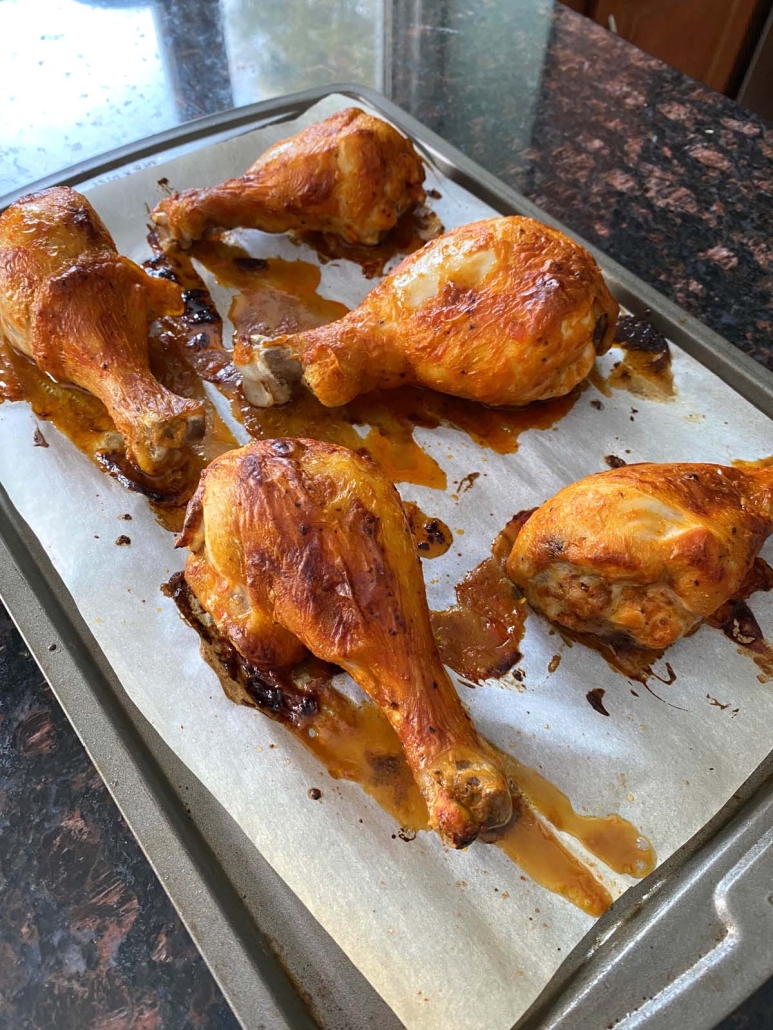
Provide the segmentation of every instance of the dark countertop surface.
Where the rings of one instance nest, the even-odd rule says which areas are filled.
[[[24,0],[8,0],[0,6],[0,38],[11,40],[0,134],[0,194],[70,164],[202,114],[331,81],[358,81],[381,90],[448,140],[770,368],[773,319],[773,132],[761,119],[549,0],[478,0],[477,4],[436,0],[397,0],[385,25],[381,3],[341,0],[306,5],[302,0],[220,1],[44,0],[33,19]],[[4,611],[0,616],[0,1030],[159,1030],[233,1028],[236,1022],[70,726]],[[773,1021],[773,990],[768,984],[722,1025],[722,1030],[769,1027]]]

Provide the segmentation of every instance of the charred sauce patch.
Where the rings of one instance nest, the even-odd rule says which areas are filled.
[[[438,557],[446,553],[449,549],[453,541],[453,535],[449,527],[439,518],[426,515],[415,502],[402,502],[416,545],[419,556],[426,559]]]
[[[773,590],[773,570],[762,558],[757,558],[736,596],[725,603],[706,620],[709,625],[718,629],[738,646],[739,651],[750,656],[759,669],[758,678],[763,683],[773,681],[773,647],[765,637],[762,630],[746,600],[753,592]]]
[[[671,364],[672,360],[668,340],[648,321],[649,311],[645,311],[642,316],[622,315],[617,322],[613,346],[622,350],[622,357],[613,366],[606,380],[596,369],[590,378],[602,393],[610,396],[611,388],[624,389],[637,396],[651,400],[664,401],[671,399],[675,394]]]

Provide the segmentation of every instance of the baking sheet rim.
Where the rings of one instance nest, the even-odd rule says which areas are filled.
[[[169,150],[224,133],[236,135],[275,121],[293,118],[331,93],[342,93],[377,109],[401,127],[448,175],[499,210],[516,210],[563,229],[562,225],[460,153],[396,106],[367,87],[345,84],[319,87],[200,119],[64,170],[0,200],[0,210],[21,193],[63,183],[77,185],[150,156],[168,156]],[[533,1025],[539,1011],[554,1003],[581,967],[592,957],[598,960],[602,949],[635,916],[639,916],[648,900],[660,895],[686,866],[703,856],[706,865],[721,850],[734,827],[768,792],[768,781],[773,775],[773,750],[718,814],[640,884],[630,888],[575,946],[534,1004],[515,1025],[526,1028]],[[773,374],[572,232],[572,236],[594,253],[620,300],[635,310],[651,308],[654,322],[674,341],[767,415],[773,418]],[[7,561],[20,568],[9,547],[6,526],[10,526],[54,597],[59,613],[72,624],[72,618],[56,594],[66,589],[54,570],[43,572],[23,536],[30,531],[3,491],[0,497],[0,571],[4,572],[0,594],[28,644],[41,635],[30,626],[33,616],[17,621],[13,607],[25,608],[18,587],[8,586]],[[232,996],[227,973],[208,962],[208,926],[178,906],[171,892],[171,899],[227,998]],[[130,799],[123,796],[121,781],[111,781],[103,772],[104,763],[71,721],[115,801],[134,833]],[[41,644],[29,647],[69,719],[68,705],[56,685]],[[92,633],[84,626],[75,630],[96,668],[106,661]],[[134,834],[166,890],[163,862],[154,852],[153,842]],[[144,780],[154,803],[163,811],[162,784],[154,790],[145,777],[139,757],[127,756],[128,762]],[[211,893],[207,872],[197,867],[194,872]],[[108,715],[116,738],[121,739],[116,719]],[[45,622],[54,629],[48,610],[40,609]],[[748,994],[756,984],[748,985],[739,992],[737,982],[735,993]],[[25,584],[38,596],[33,582]],[[63,641],[59,644],[70,652],[71,646]],[[90,690],[84,674],[83,687]]]

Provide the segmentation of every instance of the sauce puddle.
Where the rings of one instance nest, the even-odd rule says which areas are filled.
[[[773,647],[765,637],[754,615],[746,601],[753,592],[773,590],[773,570],[763,559],[757,558],[736,596],[724,604],[706,620],[707,624],[718,629],[737,645],[740,653],[748,655],[760,669],[757,678],[761,683],[773,682]]]
[[[401,827],[395,835],[410,841],[417,832],[429,829],[426,807],[408,767],[395,732],[372,702],[357,704],[332,686],[331,679],[337,670],[312,660],[300,667],[300,676],[292,674],[269,684],[247,664],[213,626],[201,622],[202,611],[181,573],[174,575],[163,591],[174,600],[183,618],[200,634],[204,658],[216,670],[230,699],[257,708],[278,721],[322,763],[333,778],[355,781],[391,815]],[[568,833],[613,871],[641,879],[655,867],[655,855],[650,845],[632,824],[618,815],[584,816],[575,811],[567,796],[535,770],[500,752],[512,789],[517,817],[507,827],[493,833],[489,842],[496,845],[530,877],[554,893],[558,893],[592,916],[600,916],[611,903],[612,897],[590,868],[566,848],[554,831]],[[243,687],[252,680],[251,690]]]
[[[516,516],[494,541],[491,555],[470,572],[455,588],[456,604],[443,611],[431,612],[432,627],[443,663],[452,669],[468,683],[474,685],[487,678],[500,677],[510,670],[521,657],[520,647],[527,611],[527,604],[505,572],[505,564],[518,531],[530,512],[525,512]]]
[[[265,409],[255,408],[245,400],[227,350],[222,347],[222,325],[202,338],[200,324],[183,315],[175,331],[166,319],[165,343],[188,360],[201,377],[216,384],[230,401],[234,415],[254,439],[309,436],[369,454],[394,482],[406,482],[442,490],[448,485],[445,472],[413,436],[417,428],[451,427],[463,432],[480,445],[501,454],[517,452],[520,434],[530,429],[549,430],[570,411],[585,385],[565,397],[516,409],[496,409],[414,387],[368,393],[339,408],[326,408],[303,388],[288,405]],[[319,296],[320,269],[307,262],[257,259],[222,238],[195,243],[191,254],[222,286],[239,291],[232,300],[229,315],[237,334],[257,332],[270,337],[312,328],[340,317],[346,308]],[[151,271],[173,277],[199,300],[208,293],[188,253],[160,254],[151,234],[149,241],[158,254],[146,267]],[[203,304],[204,313],[212,314],[212,302]]]
[[[416,503],[408,501],[402,502],[415,541],[418,553],[421,558],[430,559],[441,556],[448,551],[453,541],[453,535],[449,527],[441,520],[436,517],[428,516]]]
[[[647,319],[648,311],[643,316],[623,315],[618,319],[613,346],[622,350],[622,358],[614,364],[606,380],[597,368],[592,371],[589,381],[606,396],[611,396],[613,388],[626,390],[639,398],[657,401],[671,400],[676,394],[671,366],[671,353],[667,340]]]
[[[507,774],[525,801],[557,830],[569,834],[616,873],[642,878],[654,869],[656,862],[655,854],[650,844],[632,824],[615,813],[603,817],[581,815],[575,811],[568,797],[538,772],[510,755],[499,752]]]

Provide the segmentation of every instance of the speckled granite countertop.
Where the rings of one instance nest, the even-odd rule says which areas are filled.
[[[773,134],[763,121],[548,0],[488,0],[450,5],[443,0],[396,0],[386,22],[379,1],[341,0],[306,5],[302,0],[222,1],[42,0],[32,20],[25,0],[8,0],[0,6],[0,38],[13,41],[5,69],[11,88],[0,124],[0,192],[15,188],[78,160],[198,115],[330,81],[359,81],[381,90],[455,145],[770,368],[773,319]],[[237,1024],[8,617],[0,614],[0,1030],[159,1030],[232,1028]],[[773,1020],[773,991],[769,984],[723,1025],[723,1030],[769,1026]]]

